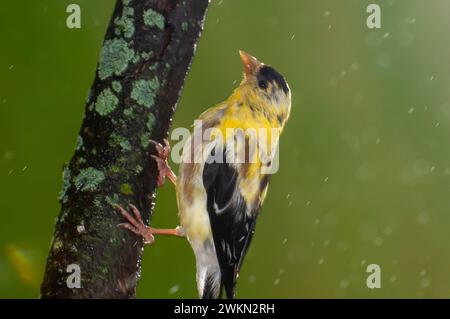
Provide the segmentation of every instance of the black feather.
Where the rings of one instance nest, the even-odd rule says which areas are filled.
[[[228,298],[234,298],[234,292],[237,279],[237,275],[241,266],[246,252],[253,236],[257,214],[247,214],[247,205],[244,200],[238,189],[238,173],[232,166],[227,163],[217,163],[205,163],[203,174],[203,183],[207,193],[207,208],[210,220],[215,247],[221,272],[221,282]]]
[[[258,83],[260,83],[275,82],[284,92],[286,95],[289,91],[289,88],[287,83],[283,76],[273,68],[269,66],[265,65],[259,70],[259,72],[257,76]]]
[[[221,297],[221,288],[218,296],[214,286],[214,275],[210,274],[207,274],[207,277],[206,277],[202,295],[202,299],[216,299]]]

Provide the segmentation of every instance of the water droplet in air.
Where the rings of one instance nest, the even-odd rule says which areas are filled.
[[[172,286],[169,290],[169,294],[174,294],[179,291],[180,287],[179,285],[176,285]]]

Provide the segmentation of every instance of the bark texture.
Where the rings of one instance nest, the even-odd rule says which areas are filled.
[[[83,122],[79,134],[76,150],[70,162],[64,169],[63,189],[60,194],[61,210],[57,220],[41,289],[41,298],[134,298],[139,277],[143,243],[134,235],[116,226],[122,220],[111,206],[116,203],[123,205],[133,203],[140,209],[146,222],[151,218],[151,213],[154,206],[157,170],[154,162],[149,155],[155,151],[148,139],[161,140],[167,136],[173,114],[202,29],[209,0],[118,0],[113,13],[106,35],[92,88],[86,103]],[[76,284],[76,277],[72,276],[78,265],[80,270],[81,288],[69,288],[70,284]]]

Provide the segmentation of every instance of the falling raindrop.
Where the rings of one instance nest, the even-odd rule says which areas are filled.
[[[431,280],[427,278],[423,278],[422,280],[421,278],[420,285],[423,288],[428,288],[431,284]]]
[[[169,290],[169,294],[172,294],[170,295],[177,293],[179,291],[180,287],[180,286],[176,284],[177,285],[172,286]]]
[[[348,280],[344,279],[342,280],[341,280],[339,285],[340,287],[340,288],[344,289],[348,288],[350,284]]]

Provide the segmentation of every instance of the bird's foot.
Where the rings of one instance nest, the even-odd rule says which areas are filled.
[[[161,144],[153,140],[150,140],[150,143],[154,144],[157,151],[158,155],[150,155],[156,161],[159,173],[157,180],[157,186],[159,187],[163,185],[166,177],[176,186],[177,177],[176,176],[170,167],[168,163],[168,159],[170,152],[170,146],[168,140],[164,138],[164,146]]]
[[[138,209],[133,205],[129,203],[129,206],[133,212],[134,217],[127,211],[118,205],[114,206],[119,213],[129,222],[123,223],[118,224],[118,226],[129,230],[135,234],[139,236],[143,237],[145,244],[153,244],[155,240],[154,235],[171,235],[179,237],[185,237],[185,230],[181,227],[177,227],[173,229],[160,229],[149,227],[144,224],[140,213]]]

